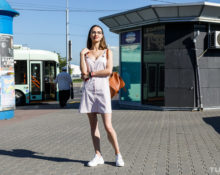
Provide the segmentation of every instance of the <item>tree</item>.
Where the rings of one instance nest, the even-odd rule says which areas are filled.
[[[119,72],[119,66],[115,66],[114,68],[113,66],[113,71],[115,72]]]
[[[60,73],[62,71],[62,67],[66,66],[66,58],[64,57],[60,57],[62,56],[58,53],[57,52],[58,56],[59,66]]]
[[[62,56],[58,53],[57,52],[58,56],[59,66],[60,73],[62,71],[62,67],[66,66],[66,57],[60,57]],[[71,75],[73,71],[71,68],[69,74]]]

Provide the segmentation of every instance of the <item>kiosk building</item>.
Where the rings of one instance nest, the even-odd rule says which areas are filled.
[[[220,3],[200,2],[198,3],[159,5],[152,5],[100,18],[103,23],[109,27],[110,31],[119,34],[120,38],[120,73],[126,84],[127,92],[121,92],[120,97],[120,105],[126,105],[137,106],[146,108],[165,109],[197,109],[220,108]]]

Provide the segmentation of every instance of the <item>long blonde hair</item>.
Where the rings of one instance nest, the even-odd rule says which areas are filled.
[[[107,49],[107,46],[104,35],[104,31],[103,31],[102,27],[101,27],[98,25],[93,25],[90,29],[88,34],[87,43],[87,48],[90,49],[91,49],[92,45],[92,41],[90,37],[91,32],[94,27],[99,27],[101,29],[103,36],[101,40],[99,45],[99,49],[102,50]]]

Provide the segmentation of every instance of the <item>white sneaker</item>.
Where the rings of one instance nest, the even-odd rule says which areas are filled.
[[[91,167],[92,167],[96,166],[100,164],[104,164],[104,161],[102,156],[100,157],[99,155],[95,154],[95,156],[92,160],[88,162],[88,166]]]
[[[124,166],[124,162],[122,157],[121,154],[117,154],[116,157],[116,166],[119,167],[123,167]]]

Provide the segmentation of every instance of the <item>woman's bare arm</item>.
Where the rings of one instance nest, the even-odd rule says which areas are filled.
[[[87,75],[88,73],[88,69],[86,64],[85,57],[86,53],[87,53],[90,51],[86,48],[84,49],[80,52],[80,66],[81,74],[83,75]]]

